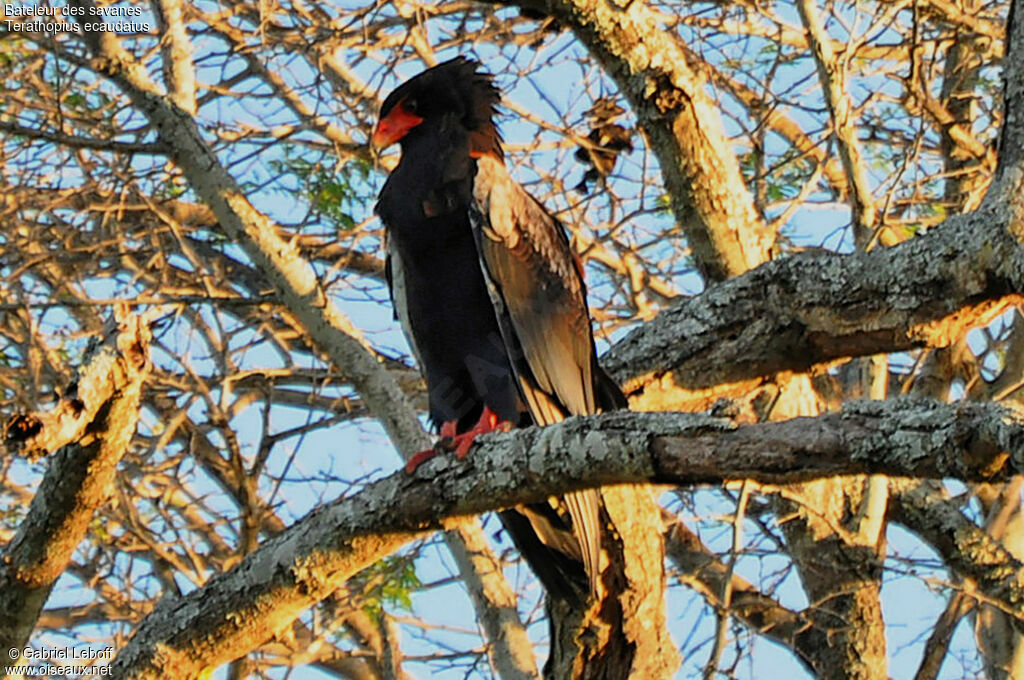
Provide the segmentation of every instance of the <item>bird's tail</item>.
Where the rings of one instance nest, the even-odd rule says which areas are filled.
[[[602,502],[599,489],[588,489],[565,494],[565,503],[573,523],[574,533],[580,545],[580,551],[592,595],[598,600],[600,596],[601,519],[600,514]]]

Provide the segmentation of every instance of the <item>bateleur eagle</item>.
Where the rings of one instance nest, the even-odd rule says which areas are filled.
[[[387,232],[388,277],[394,308],[427,382],[430,418],[443,435],[459,441],[457,452],[463,455],[476,434],[494,429],[499,421],[517,426],[553,424],[572,414],[588,414],[627,406],[624,395],[597,363],[582,272],[561,224],[506,172],[501,140],[493,119],[501,94],[476,62],[459,57],[425,71],[401,85],[384,100],[372,142],[379,148],[401,144],[401,159],[385,183],[376,206]],[[582,605],[589,592],[598,592],[602,497],[595,489],[501,512],[501,519],[517,546],[551,595]]]

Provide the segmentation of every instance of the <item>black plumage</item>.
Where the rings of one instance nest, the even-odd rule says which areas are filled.
[[[385,99],[373,140],[377,147],[400,143],[401,159],[383,187],[376,209],[386,227],[392,300],[427,381],[430,418],[446,434],[486,431],[489,413],[516,426],[552,424],[571,414],[587,414],[625,406],[625,397],[597,363],[582,274],[561,224],[508,175],[493,115],[500,96],[488,75],[480,73],[478,63],[460,57],[429,69],[400,86]],[[568,494],[564,499],[507,510],[500,515],[514,541],[551,595],[580,603],[598,586],[602,502],[597,490]]]

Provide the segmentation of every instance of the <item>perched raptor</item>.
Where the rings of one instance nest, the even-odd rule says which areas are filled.
[[[384,100],[372,142],[380,149],[398,142],[402,157],[382,189],[376,209],[386,227],[389,283],[396,312],[427,382],[430,419],[463,456],[475,436],[507,422],[513,426],[548,425],[574,414],[589,414],[627,406],[623,394],[597,363],[581,267],[559,222],[508,174],[494,116],[500,93],[476,62],[460,57],[424,71],[400,86]],[[522,506],[501,513],[502,520],[517,546],[551,595],[579,604],[600,588],[601,495],[596,491],[582,491],[545,503]]]

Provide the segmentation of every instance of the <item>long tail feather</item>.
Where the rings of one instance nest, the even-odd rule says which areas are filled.
[[[585,569],[590,585],[591,591],[597,599],[600,595],[600,567],[601,533],[600,510],[601,502],[600,491],[596,489],[568,493],[565,497],[566,505],[573,522],[574,533],[579,543]]]

